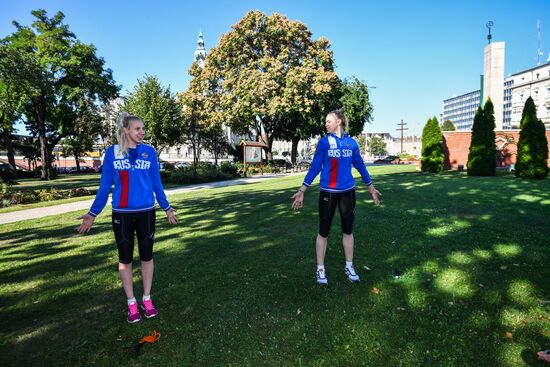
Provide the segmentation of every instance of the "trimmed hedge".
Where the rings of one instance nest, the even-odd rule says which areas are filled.
[[[494,108],[493,104],[489,98],[485,104],[483,110],[479,107],[476,113],[472,129],[471,141],[467,166],[467,174],[470,176],[494,176],[496,172],[496,161],[495,126]]]
[[[443,171],[444,162],[443,139],[442,133],[438,121],[436,117],[429,119],[423,129],[422,136],[422,149],[421,168],[422,172],[428,172],[435,173]]]
[[[545,179],[548,175],[549,170],[548,163],[548,143],[547,141],[545,127],[541,120],[537,118],[535,105],[533,100],[530,96],[525,102],[520,125],[521,130],[517,153],[517,160],[515,168],[515,176],[523,178]]]
[[[75,197],[94,195],[97,193],[97,189],[76,188],[67,190],[59,190],[54,188],[38,190],[18,190],[16,191],[10,190],[10,186],[5,184],[0,184],[0,207],[6,207],[19,204],[27,204],[44,201],[49,201]]]

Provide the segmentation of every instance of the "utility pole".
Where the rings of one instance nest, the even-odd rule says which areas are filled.
[[[408,128],[405,128],[406,122],[405,124],[401,118],[401,123],[396,124],[401,128],[396,129],[396,130],[401,132],[401,153],[399,154],[403,154],[403,148],[404,134],[403,134],[405,130],[408,130]]]

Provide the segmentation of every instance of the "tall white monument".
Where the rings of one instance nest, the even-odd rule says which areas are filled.
[[[489,30],[488,40],[489,44],[484,48],[484,72],[482,98],[483,98],[482,102],[483,106],[489,97],[494,105],[494,113],[496,130],[503,130],[503,113],[504,91],[504,72],[505,42],[491,42],[492,37],[490,31],[493,23],[488,21],[487,26]]]

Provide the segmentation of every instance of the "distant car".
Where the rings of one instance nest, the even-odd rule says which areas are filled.
[[[191,165],[190,163],[186,162],[179,162],[175,163],[175,168],[183,168],[190,167]]]
[[[78,172],[76,167],[68,167],[66,172],[71,174],[80,173],[96,173],[97,171],[93,168],[89,166],[80,166],[80,172],[79,170]]]
[[[388,156],[382,159],[378,159],[373,162],[375,164],[395,164],[400,162],[401,161],[399,157],[397,156]]]

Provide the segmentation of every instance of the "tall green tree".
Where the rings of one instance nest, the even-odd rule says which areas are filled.
[[[350,136],[356,136],[362,132],[366,123],[371,122],[373,110],[369,100],[369,92],[367,84],[354,77],[349,80],[344,80],[341,84],[341,93],[340,102],[345,114],[348,124],[347,131]]]
[[[64,14],[59,12],[49,19],[45,10],[40,9],[31,12],[35,19],[31,26],[23,26],[14,21],[15,32],[2,40],[1,43],[17,50],[25,55],[28,67],[35,71],[26,75],[25,83],[28,87],[25,91],[23,112],[27,128],[39,138],[42,169],[42,179],[50,179],[53,174],[52,169],[53,149],[62,137],[74,131],[74,125],[78,123],[77,116],[78,105],[83,98],[95,103],[104,102],[117,95],[118,89],[113,80],[111,70],[104,67],[105,61],[97,55],[94,45],[81,43],[63,22]]]
[[[456,127],[455,126],[450,120],[446,120],[442,125],[441,129],[443,130],[441,131],[456,131]]]
[[[6,149],[7,153],[8,161],[12,169],[15,170],[15,153],[13,139],[14,124],[21,119],[25,100],[25,95],[30,90],[27,81],[37,70],[32,68],[32,61],[26,53],[4,42],[0,42],[0,144]]]
[[[496,160],[495,127],[494,108],[490,97],[485,103],[482,111],[479,107],[473,121],[470,149],[468,157],[467,170],[468,175],[473,176],[493,176],[496,172]]]
[[[223,35],[218,43],[207,56],[203,74],[208,90],[205,94],[207,109],[221,116],[213,120],[226,122],[236,133],[247,134],[252,128],[256,133],[257,137],[268,146],[268,159],[272,159],[271,149],[274,138],[283,134],[284,125],[292,116],[297,123],[310,123],[312,119],[306,117],[314,107],[318,98],[323,98],[339,85],[333,67],[333,60],[329,42],[325,39],[313,40],[311,32],[302,22],[294,21],[275,13],[269,16],[259,11],[250,11],[235,25],[231,31]]]
[[[381,137],[377,136],[373,136],[367,143],[368,150],[371,155],[376,156],[382,156],[387,154],[386,143]]]
[[[421,168],[422,172],[430,172],[435,173],[443,171],[444,162],[443,139],[442,133],[438,121],[436,117],[429,119],[423,129],[422,136],[422,151]]]
[[[536,109],[533,99],[530,96],[525,103],[520,124],[521,130],[517,153],[517,159],[515,167],[515,173],[517,177],[528,178],[543,179],[547,177],[549,172],[548,161],[548,144],[545,127],[541,120],[537,118]]]
[[[164,149],[181,141],[182,131],[184,123],[182,116],[182,108],[176,99],[176,95],[171,92],[169,87],[163,87],[156,76],[145,75],[143,79],[139,80],[133,91],[127,96],[124,110],[141,118],[143,121],[147,131],[146,138],[157,151],[159,155]]]

